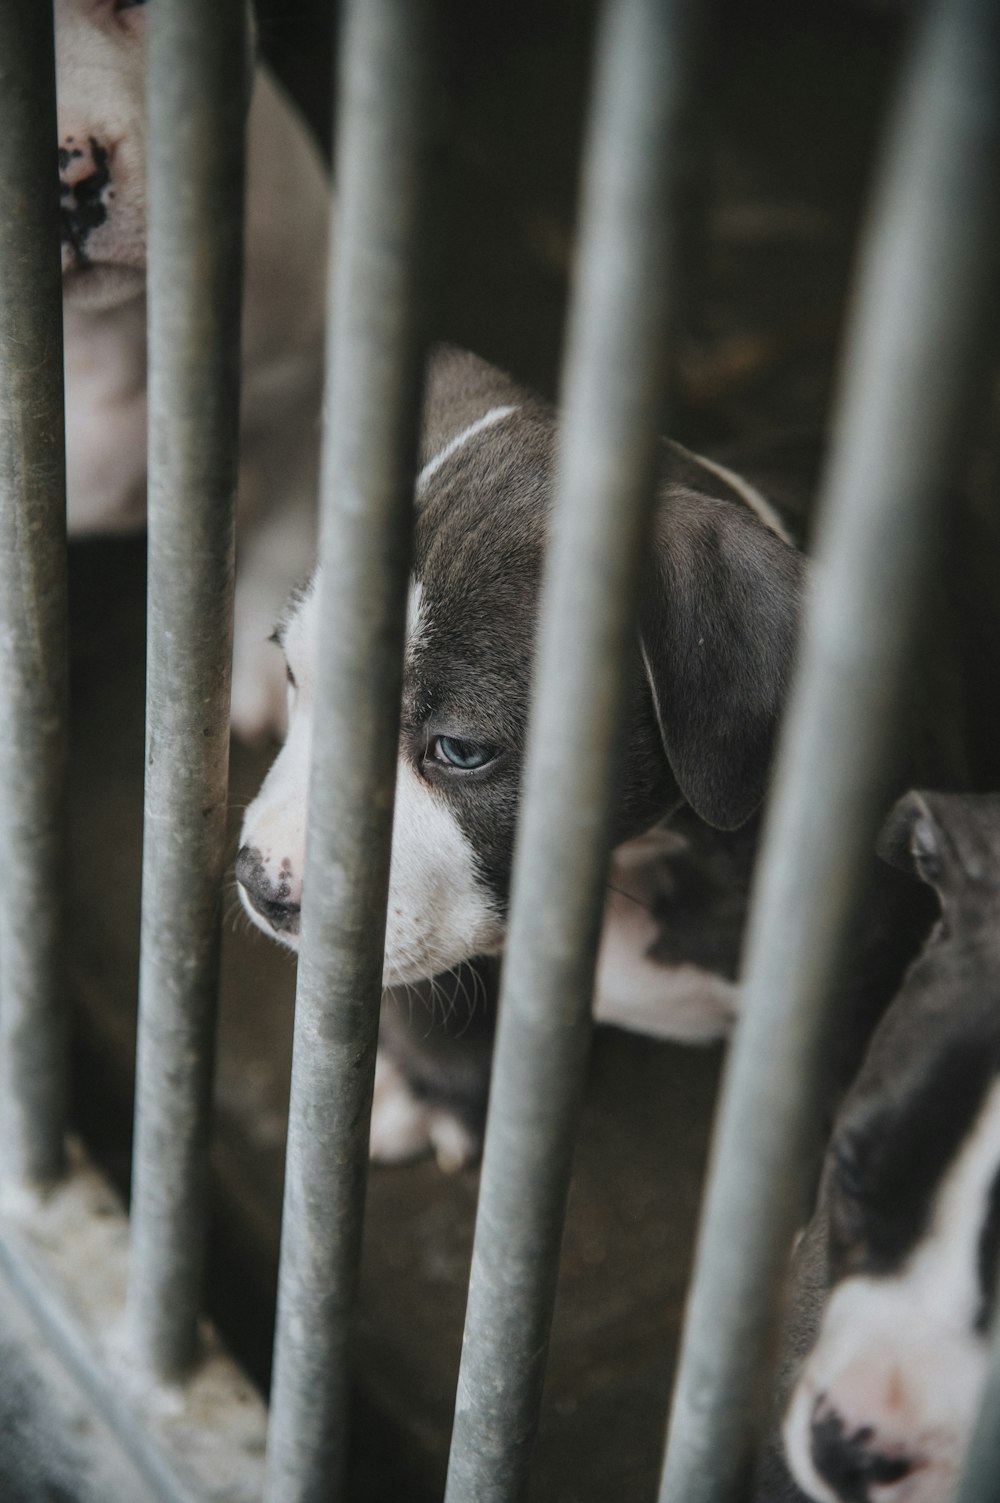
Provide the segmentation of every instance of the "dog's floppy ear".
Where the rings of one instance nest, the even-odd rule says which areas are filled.
[[[639,619],[642,655],[666,756],[682,795],[701,818],[719,829],[734,829],[747,820],[763,798],[776,730],[790,676],[806,566],[804,557],[739,504],[714,500],[680,487],[670,487],[658,512],[653,578],[646,590]]]
[[[943,902],[974,885],[1000,890],[1000,795],[959,795],[911,791],[898,801],[885,822],[877,843],[878,854],[889,864],[916,875],[934,888]]]

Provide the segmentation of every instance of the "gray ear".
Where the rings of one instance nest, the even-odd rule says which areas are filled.
[[[917,876],[939,890],[943,872],[941,853],[941,832],[936,824],[925,794],[913,790],[898,801],[883,825],[877,844],[877,852],[888,864]]]
[[[719,829],[734,829],[749,818],[764,796],[776,730],[790,677],[806,570],[805,557],[777,536],[744,507],[676,487],[668,491],[659,515],[654,576],[639,613],[642,653],[666,756],[681,793],[699,816]]]
[[[877,843],[878,854],[888,863],[916,875],[933,887],[944,900],[973,885],[1000,890],[1000,795],[962,795],[911,791],[898,801],[885,822]]]

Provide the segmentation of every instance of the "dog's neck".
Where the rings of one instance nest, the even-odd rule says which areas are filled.
[[[67,378],[95,383],[110,397],[132,397],[146,389],[146,298],[143,294],[108,308],[89,308],[64,299],[63,314]]]

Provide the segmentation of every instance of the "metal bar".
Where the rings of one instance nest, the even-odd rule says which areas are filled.
[[[149,560],[146,764],[136,1116],[132,1210],[133,1238],[128,1307],[130,1337],[138,1360],[163,1380],[177,1377],[195,1357],[201,1274],[227,791],[235,497],[237,475],[243,203],[243,135],[250,69],[245,0],[158,0],[149,15]]]
[[[66,1012],[62,967],[67,678],[66,552],[61,280],[53,22],[51,7],[32,0],[14,0],[0,8],[0,380],[0,726],[0,1085],[0,1148],[4,1176],[15,1181],[46,1181],[62,1171],[66,1106]]]
[[[994,1334],[991,1368],[984,1391],[979,1413],[966,1454],[963,1474],[957,1496],[957,1503],[997,1503],[1000,1498],[1000,1343]]]
[[[675,164],[674,150],[695,6],[683,0],[612,0],[604,9],[585,162],[580,257],[564,366],[564,420],[557,467],[553,535],[543,591],[538,663],[473,1260],[446,1497],[447,1503],[498,1503],[523,1497],[541,1397],[569,1179],[591,1031],[591,997],[610,837],[610,811],[623,713],[626,655],[633,649],[637,595],[651,519],[657,448],[665,398],[670,234],[668,208]]]
[[[348,1338],[359,1263],[383,955],[413,490],[424,343],[424,274],[429,162],[438,99],[432,82],[431,0],[353,0],[345,8],[341,53],[337,162],[338,206],[328,347],[329,424],[322,480],[320,640],[298,982],[266,1495],[271,1503],[311,1503],[343,1496],[348,1410]]]
[[[775,1290],[790,1246],[823,1029],[861,875],[873,845],[885,786],[901,683],[950,476],[960,454],[964,410],[994,325],[988,315],[996,269],[999,87],[996,0],[937,0],[928,12],[897,117],[861,273],[845,366],[846,381],[823,496],[814,581],[799,665],[781,748],[746,950],[743,1013],[725,1081],[669,1433],[660,1503],[726,1503],[741,1496]]]

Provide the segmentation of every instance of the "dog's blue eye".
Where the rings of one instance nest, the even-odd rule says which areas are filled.
[[[484,766],[495,758],[496,750],[488,745],[449,737],[442,736],[434,738],[431,747],[435,759],[462,770],[473,770]]]

